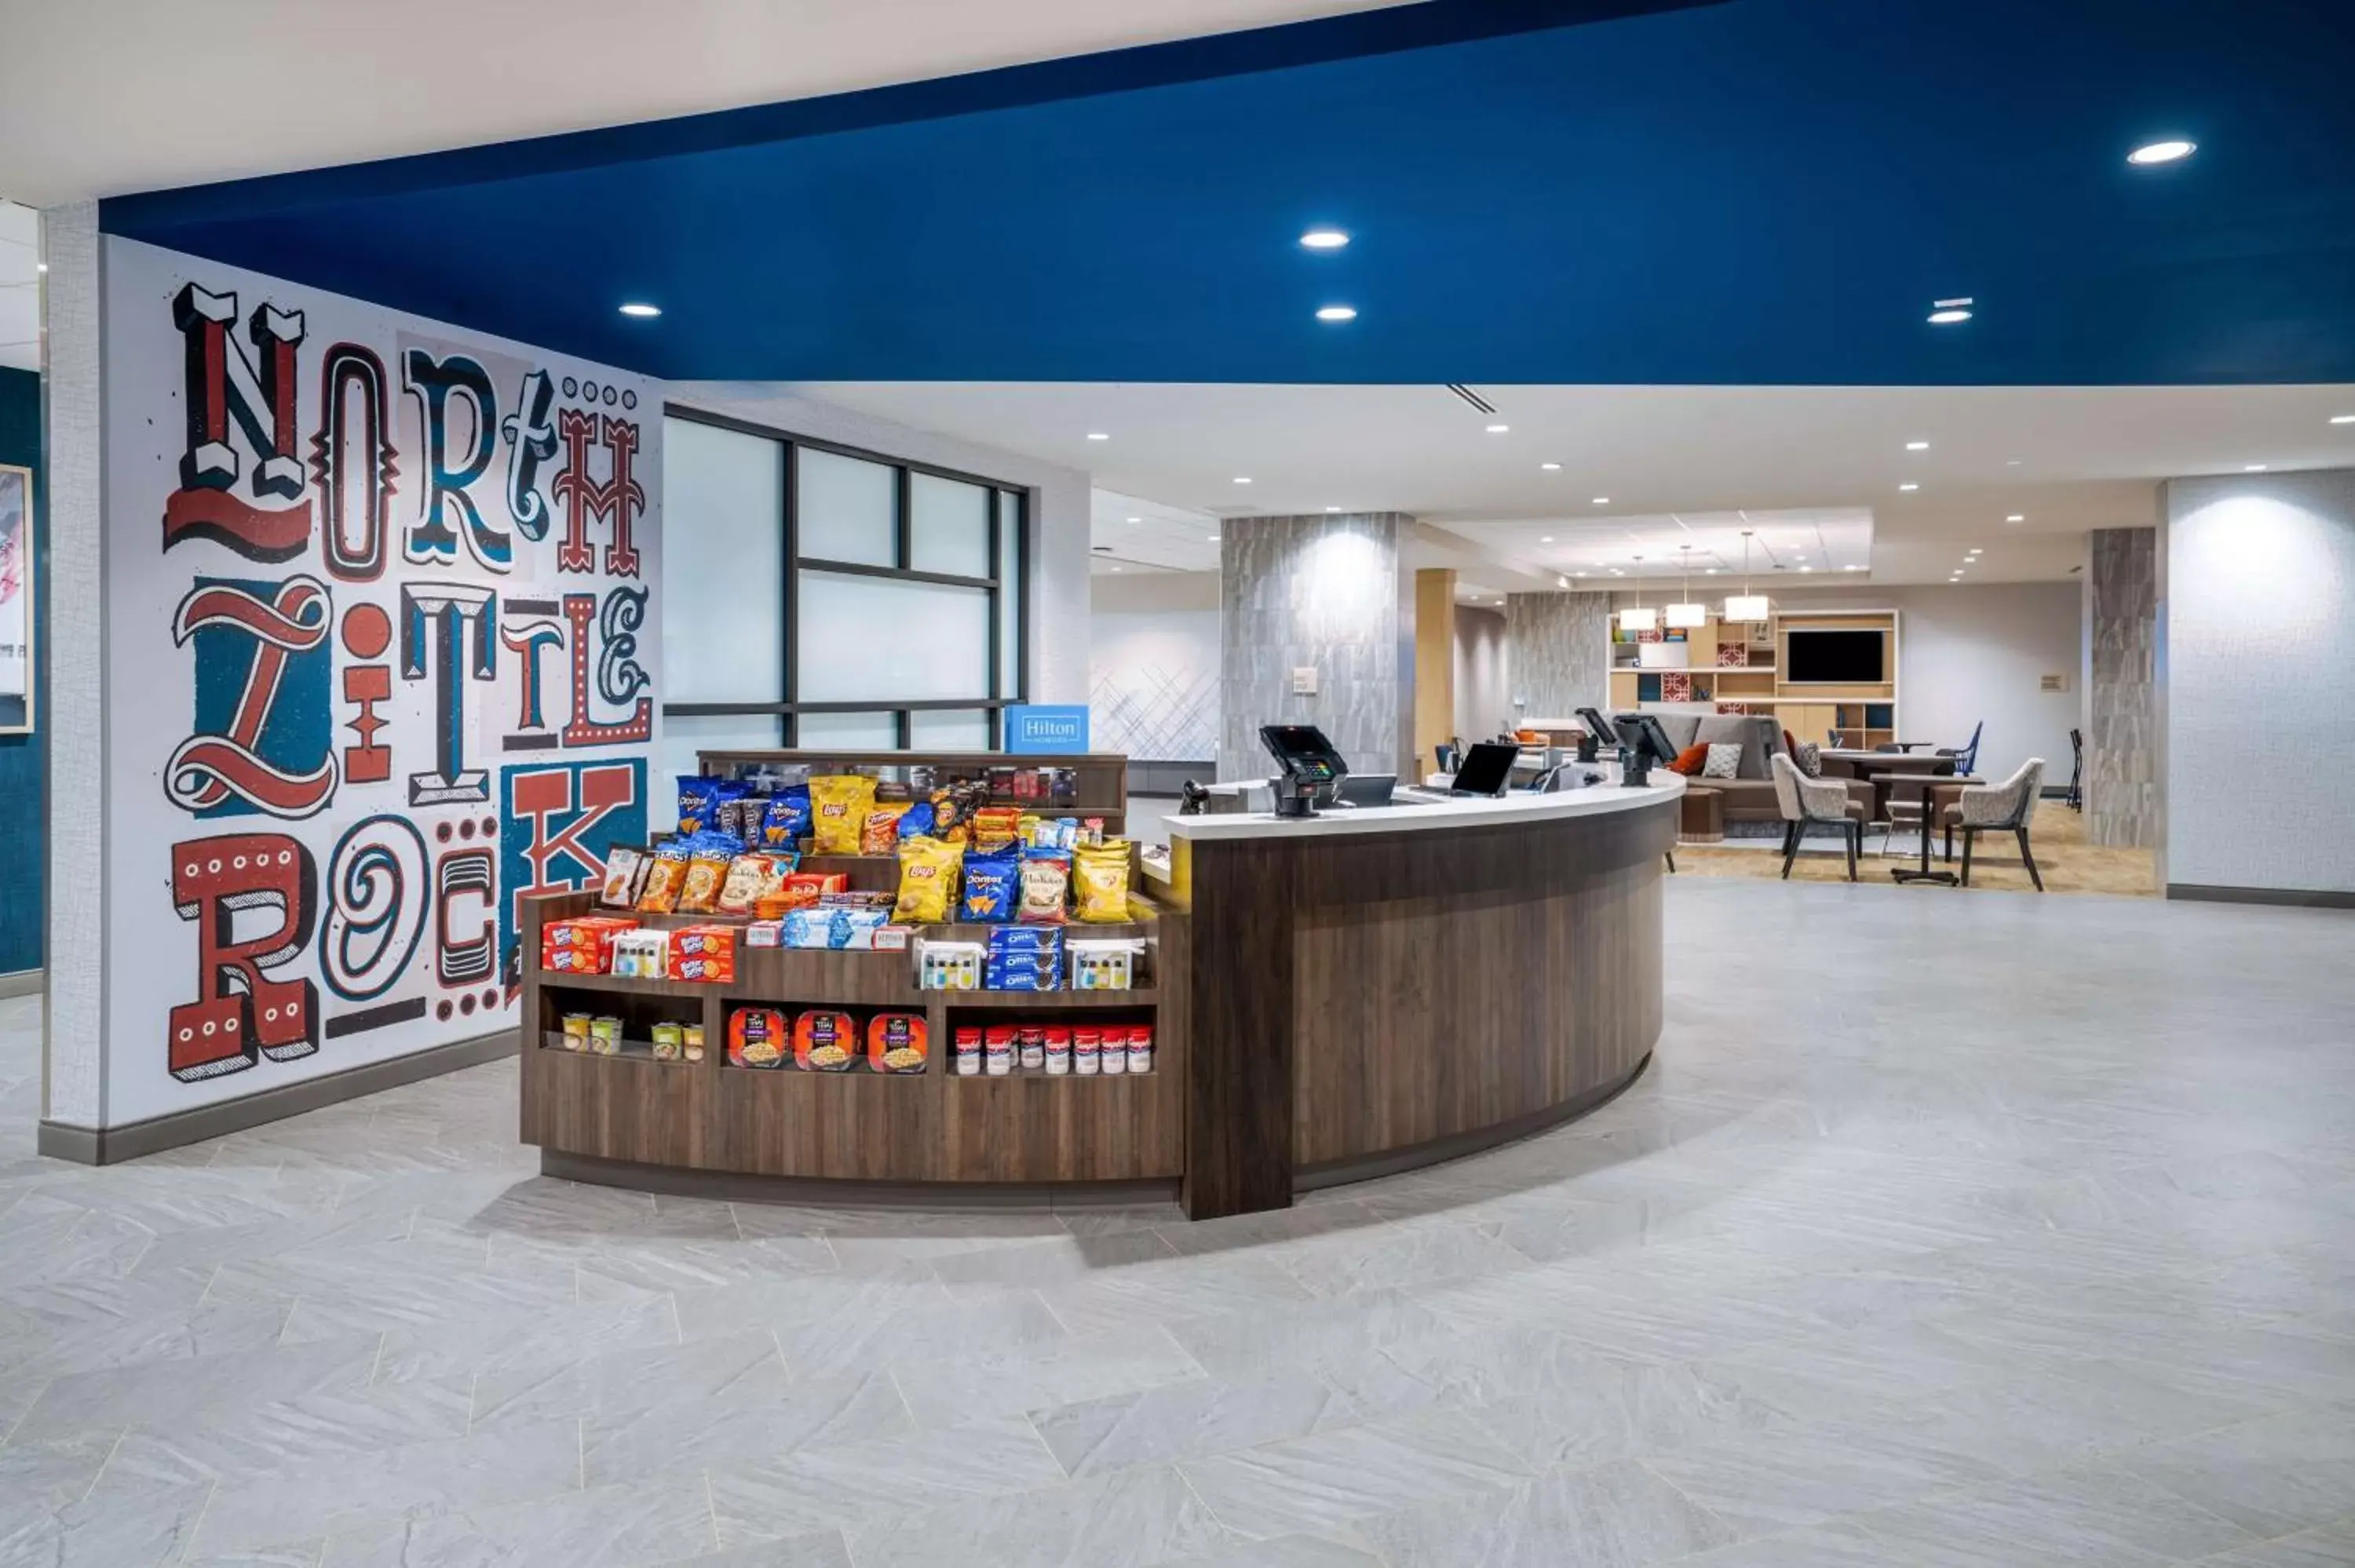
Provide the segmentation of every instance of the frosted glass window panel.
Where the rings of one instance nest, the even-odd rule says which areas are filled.
[[[797,449],[796,547],[799,556],[887,567],[896,566],[896,471],[891,467],[805,447]]]
[[[1026,694],[1021,664],[1023,619],[1026,612],[1022,572],[1025,514],[1024,497],[1016,492],[999,492],[999,554],[997,576],[1000,586],[1001,606],[998,695],[1018,699]]]
[[[877,701],[881,706],[912,701],[987,698],[989,678],[989,590],[916,581],[803,570],[798,584],[797,699],[805,702]]]
[[[664,698],[672,702],[777,702],[783,697],[783,447],[781,442],[687,419],[664,419],[663,515],[664,519],[663,642]]]
[[[991,750],[988,710],[920,710],[911,713],[911,749],[921,751]]]
[[[795,749],[858,751],[899,749],[895,715],[888,712],[853,712],[849,713],[805,713],[797,715]]]
[[[986,487],[922,473],[911,475],[911,567],[920,570],[986,578],[991,575],[989,529],[992,492]]]
[[[655,832],[668,831],[677,825],[677,776],[698,774],[699,750],[773,749],[782,747],[782,719],[772,714],[686,716],[667,715],[664,718],[656,776],[649,786],[648,824]]]

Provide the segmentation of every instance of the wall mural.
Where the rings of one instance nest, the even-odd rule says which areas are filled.
[[[644,842],[657,694],[660,395],[655,383],[126,240],[109,239],[106,260],[108,753],[106,792],[59,779],[58,807],[108,810],[109,1124],[134,1121],[508,1027],[519,980],[518,898],[592,881],[613,844]]]

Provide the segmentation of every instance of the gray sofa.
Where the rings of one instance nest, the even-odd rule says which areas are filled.
[[[1762,715],[1732,715],[1656,711],[1652,715],[1678,751],[1694,745],[1738,741],[1744,748],[1734,780],[1690,779],[1689,788],[1710,789],[1721,796],[1722,821],[1730,831],[1737,824],[1781,823],[1783,820],[1767,758],[1778,754],[1787,755],[1781,728],[1774,718]],[[1872,785],[1860,779],[1839,780],[1869,817],[1874,804]]]

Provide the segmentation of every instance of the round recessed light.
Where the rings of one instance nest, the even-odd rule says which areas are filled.
[[[1220,535],[1213,534],[1206,536],[1208,542],[1218,543],[1220,539]]]
[[[1718,575],[1718,568],[1706,568],[1705,575]]]
[[[2268,465],[2261,463],[2243,465],[2243,472],[2259,472],[2267,471]]]
[[[1909,451],[1922,451],[1929,449],[1930,443],[1926,440],[1913,440],[1905,443],[1905,449]]]
[[[1592,498],[1592,503],[1597,505],[1605,505],[1610,503],[1611,498],[1607,496],[1596,496]]]
[[[620,313],[634,318],[649,319],[660,316],[662,313],[659,307],[650,303],[636,302],[623,302],[619,307]]]
[[[1554,542],[1554,536],[1549,535],[1540,536],[1540,543],[1550,544]]]
[[[1806,565],[1800,565],[1797,569],[1803,573],[1812,572],[1813,567]]]
[[[2026,520],[2025,514],[2008,514],[2005,520],[2008,524],[2023,524]]]
[[[1509,432],[1510,427],[1505,423],[1488,424],[1485,429],[1487,433],[1493,434],[1501,434]]]
[[[1900,484],[1899,489],[1902,492],[1910,493],[1916,492],[1921,488],[1918,483],[1911,482]]]
[[[1852,572],[1861,571],[1865,569],[1863,566],[1852,564],[1842,567],[1844,571]]]
[[[1336,505],[1328,505],[1324,508],[1325,513],[1333,514],[1338,513],[1343,509]]]
[[[1305,248],[1319,250],[1332,250],[1346,248],[1350,242],[1350,236],[1346,232],[1327,227],[1309,229],[1300,237],[1299,244]]]
[[[2196,151],[2196,143],[2181,139],[2169,139],[2145,144],[2137,148],[2128,154],[2127,161],[2130,164],[2145,166],[2175,163],[2189,157]]]
[[[1117,573],[1123,569],[1119,565],[1114,565],[1110,567],[1111,572]]]
[[[1540,465],[1542,471],[1559,471],[1562,466],[1557,462],[1545,462]]]
[[[1970,310],[1957,307],[1949,307],[1934,311],[1927,318],[1928,323],[1941,325],[1956,324],[1971,320],[1973,313]]]
[[[1359,313],[1355,308],[1345,304],[1334,304],[1319,308],[1316,313],[1317,320],[1327,323],[1344,323],[1354,320]]]
[[[1248,485],[1253,482],[1250,476],[1236,476],[1232,482],[1239,485]]]
[[[1106,432],[1091,431],[1086,434],[1086,440],[1092,441],[1106,441],[1110,440],[1110,435]]]
[[[1137,516],[1128,516],[1124,520],[1128,524],[1134,524],[1142,523],[1142,518]]]
[[[1582,570],[1573,572],[1572,576],[1576,578],[1583,578],[1588,575],[1586,571]]]

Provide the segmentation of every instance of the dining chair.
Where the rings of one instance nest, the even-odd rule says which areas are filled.
[[[1954,758],[1955,764],[1955,772],[1959,775],[1966,775],[1975,771],[1976,760],[1984,727],[1984,720],[1976,724],[1970,737],[1965,747],[1957,748],[1939,748],[1934,755]]]
[[[1778,807],[1785,824],[1782,878],[1787,880],[1806,827],[1818,823],[1840,827],[1846,843],[1849,881],[1858,881],[1858,863],[1861,847],[1864,807],[1852,801],[1845,786],[1836,781],[1811,779],[1800,772],[1789,758],[1778,750],[1768,758]]]
[[[2045,765],[2043,758],[2030,758],[2009,779],[1998,784],[1966,787],[1943,813],[1950,849],[1954,832],[1963,833],[1961,885],[1968,887],[1976,836],[1982,832],[2009,832],[2016,837],[2022,859],[2037,892],[2045,890],[2030,845],[2029,825],[2041,789]]]

